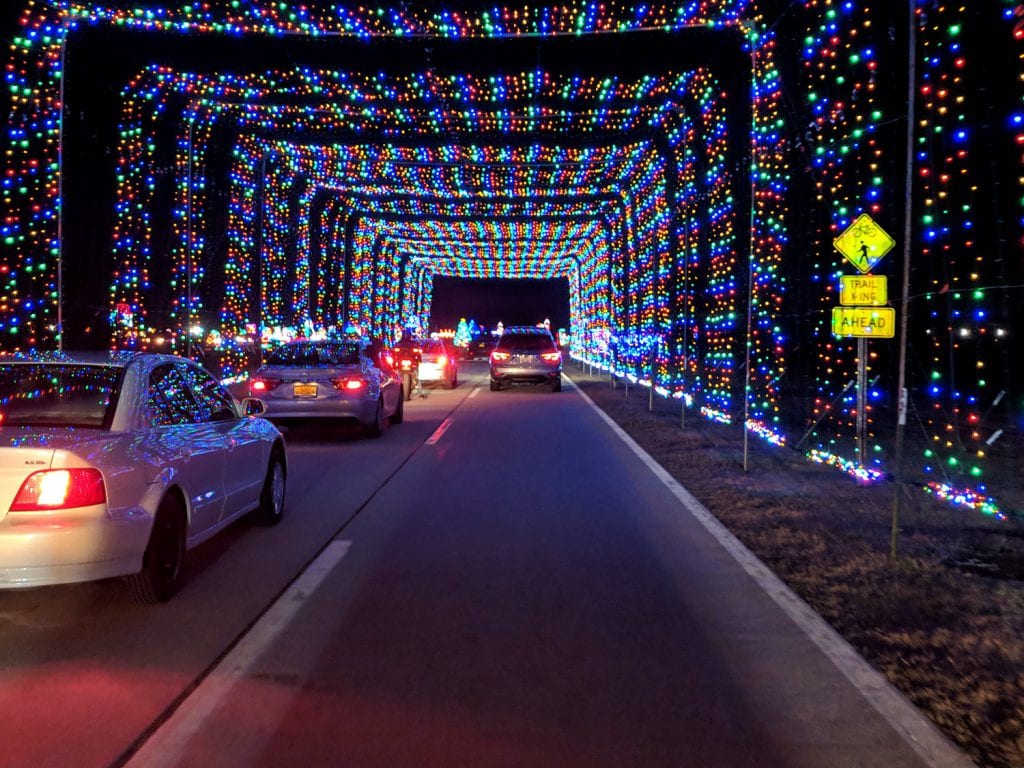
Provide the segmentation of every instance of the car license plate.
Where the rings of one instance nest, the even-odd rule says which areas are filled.
[[[294,383],[293,392],[294,397],[300,397],[315,398],[317,395],[317,383]]]

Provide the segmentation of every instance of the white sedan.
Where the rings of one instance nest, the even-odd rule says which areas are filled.
[[[164,602],[181,586],[185,552],[250,512],[260,524],[272,525],[282,517],[286,468],[285,443],[279,431],[267,420],[246,415],[264,410],[261,401],[237,402],[207,370],[185,358],[147,353],[51,353],[27,356],[0,356],[0,588],[29,587],[125,576],[131,595],[140,602]]]

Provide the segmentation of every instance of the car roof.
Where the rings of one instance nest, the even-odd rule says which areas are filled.
[[[551,332],[544,328],[533,326],[510,326],[504,328],[502,335],[511,333],[518,334],[546,335],[550,336]]]
[[[318,346],[344,344],[350,344],[363,345],[371,342],[371,340],[365,337],[359,337],[357,338],[351,338],[301,339],[292,339],[281,343],[272,347],[275,349],[280,347],[301,345],[312,346]]]
[[[164,358],[168,360],[174,360],[183,359],[176,356],[157,353],[127,350],[95,350],[63,351],[51,350],[0,354],[0,363],[56,363],[102,365],[117,367],[123,367],[135,360],[146,357],[151,358]]]

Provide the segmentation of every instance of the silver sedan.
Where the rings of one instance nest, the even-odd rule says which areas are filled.
[[[258,414],[263,405],[256,401],[239,404],[211,374],[192,361],[173,356],[142,353],[54,353],[31,356],[0,356],[0,588],[63,584],[125,575],[131,596],[142,602],[165,602],[181,586],[185,552],[250,512],[259,523],[272,525],[281,518],[284,502],[286,463],[284,438],[268,420],[246,416],[243,408]]]
[[[300,340],[283,344],[269,352],[263,364],[250,379],[250,393],[267,404],[266,417],[276,422],[292,420],[325,418],[356,420],[370,437],[380,436],[388,423],[397,424],[404,419],[404,401],[401,381],[378,346],[363,340]]]

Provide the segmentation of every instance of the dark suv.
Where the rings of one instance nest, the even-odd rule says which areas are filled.
[[[490,389],[495,392],[508,384],[548,384],[553,392],[561,391],[561,354],[550,332],[545,329],[527,326],[505,328],[490,356]]]

